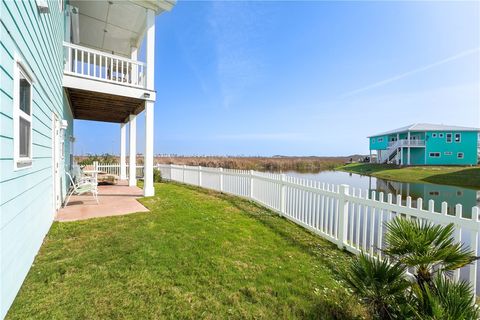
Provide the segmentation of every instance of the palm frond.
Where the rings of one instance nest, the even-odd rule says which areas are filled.
[[[399,261],[407,266],[428,272],[430,274],[437,272],[441,273],[460,268],[471,263],[477,259],[472,251],[468,250],[463,244],[456,243],[453,235],[455,228],[453,223],[445,226],[432,224],[421,219],[408,220],[400,217],[398,217],[387,223],[387,233],[385,237],[386,247],[383,252],[395,261]]]

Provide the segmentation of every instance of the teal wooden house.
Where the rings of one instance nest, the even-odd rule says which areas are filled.
[[[153,116],[156,93],[154,89],[155,16],[173,8],[174,0],[116,1],[99,0],[95,1],[34,0],[14,1],[0,1],[0,232],[0,320],[5,317],[65,197],[70,182],[66,173],[71,170],[73,159],[73,121],[77,119],[118,123],[120,131],[122,179],[126,179],[125,151],[127,126],[129,130],[130,172],[136,172],[136,116],[145,112],[145,145],[144,196],[154,195],[153,178]],[[129,177],[129,185],[136,185],[136,178],[134,174]]]
[[[456,126],[419,123],[374,135],[369,137],[370,156],[371,162],[382,163],[393,163],[399,165],[457,165],[461,166],[476,165],[479,161],[479,135],[480,129],[476,128]],[[372,158],[373,155],[377,156]]]

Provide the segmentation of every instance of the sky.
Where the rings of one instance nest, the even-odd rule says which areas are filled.
[[[329,156],[369,153],[366,136],[414,123],[436,123],[480,127],[480,2],[405,1],[401,2],[239,1],[185,1],[179,0],[173,10],[156,17],[155,84],[156,88],[154,154],[270,156],[274,155]],[[76,154],[95,153],[120,153],[120,125],[115,124],[75,120]],[[137,152],[144,151],[144,119],[142,113],[137,122]]]

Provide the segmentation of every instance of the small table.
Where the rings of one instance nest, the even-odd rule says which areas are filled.
[[[97,178],[98,178],[98,174],[102,172],[98,170],[83,170],[83,174],[84,173],[91,176],[97,181],[98,181]]]

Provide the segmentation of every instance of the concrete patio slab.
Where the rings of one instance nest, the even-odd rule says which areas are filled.
[[[72,196],[67,206],[59,210],[57,214],[56,220],[64,222],[82,220],[93,218],[112,216],[124,215],[137,212],[145,212],[150,211],[136,200],[143,196],[143,190],[137,187],[129,187],[126,181],[119,181],[117,185],[100,185],[98,199],[100,204],[97,204],[93,196],[89,194],[77,196]]]

